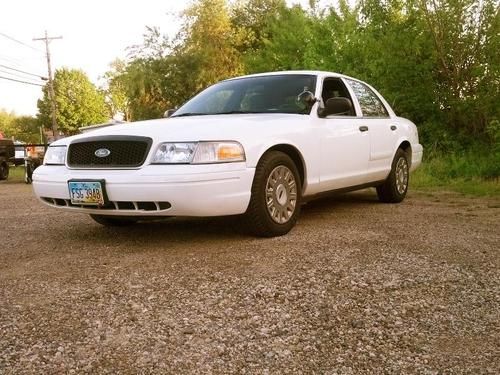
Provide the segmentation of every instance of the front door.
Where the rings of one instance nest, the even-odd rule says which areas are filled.
[[[320,187],[322,191],[334,190],[364,184],[366,180],[370,148],[370,137],[363,127],[353,105],[353,110],[348,113],[317,119],[321,137],[321,160]],[[340,78],[329,77],[324,79],[323,83],[321,100],[325,103],[330,97],[345,97],[352,101],[351,95]]]

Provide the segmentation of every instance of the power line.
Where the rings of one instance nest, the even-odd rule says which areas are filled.
[[[41,61],[45,59],[45,56],[34,56],[36,55],[30,56],[23,56],[22,59],[9,56],[1,54],[4,51],[0,51],[0,55],[0,59],[19,66],[29,61]]]
[[[19,44],[29,48],[38,52],[44,53],[43,51],[39,49],[29,45],[10,36],[4,33],[0,32],[0,35],[6,38]]]
[[[27,77],[24,75],[18,74],[10,72],[7,70],[0,69],[0,72],[3,73],[8,74],[8,75],[24,79],[25,80],[36,81],[34,80],[36,79]]]
[[[42,84],[35,83],[19,80],[13,78],[3,77],[5,76],[0,76],[0,79],[3,79],[8,80],[25,84],[40,86],[46,86]]]
[[[21,62],[22,61],[16,58],[11,57],[4,55],[0,55],[0,60],[3,60],[9,63],[19,65]]]
[[[44,79],[45,78],[47,78],[40,75],[28,72],[14,68],[1,64],[0,63],[0,67],[2,67],[11,70],[15,71],[29,75]]]

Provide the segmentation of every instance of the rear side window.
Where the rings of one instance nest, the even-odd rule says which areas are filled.
[[[376,94],[367,86],[360,82],[351,80],[347,80],[348,84],[350,85],[354,92],[358,100],[364,117],[389,117],[388,112],[383,104]]]

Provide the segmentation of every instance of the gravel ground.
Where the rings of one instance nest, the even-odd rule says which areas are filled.
[[[30,186],[18,183],[0,183],[0,210],[3,222],[0,231],[0,373],[262,373],[323,373],[327,374],[404,373],[440,374],[445,373],[500,374],[500,199],[478,199],[453,194],[412,192],[404,203],[397,205],[378,204],[372,190],[314,202],[305,206],[297,227],[286,237],[259,240],[240,233],[233,218],[205,219],[172,219],[121,229],[106,229],[85,216],[69,214],[41,206],[34,198]]]

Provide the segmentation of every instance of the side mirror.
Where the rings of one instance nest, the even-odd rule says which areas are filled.
[[[164,118],[168,118],[172,116],[176,111],[176,109],[167,109],[169,110],[165,111],[163,116]]]
[[[312,92],[305,90],[307,91],[304,91],[297,96],[297,102],[304,104],[307,107],[312,107],[317,100]]]
[[[343,97],[334,97],[328,99],[326,103],[324,108],[320,108],[318,115],[321,117],[325,117],[331,115],[351,115],[353,107],[351,100],[347,98]]]

